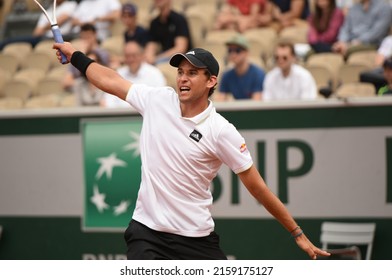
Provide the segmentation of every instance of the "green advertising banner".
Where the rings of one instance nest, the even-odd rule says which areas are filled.
[[[139,140],[142,122],[140,120],[132,121],[128,120],[114,119],[116,120],[98,121],[83,121],[82,126],[85,178],[83,230],[88,231],[123,231],[129,222],[134,209],[141,178],[140,169],[141,163],[139,149]]]
[[[39,111],[26,111],[22,114],[0,113],[0,152],[2,160],[0,198],[0,225],[3,229],[0,238],[0,260],[20,259],[24,260],[55,259],[117,260],[126,258],[126,246],[123,235],[134,209],[141,176],[141,161],[138,149],[142,118],[134,112],[96,108],[79,108],[74,111],[51,112]],[[314,244],[320,246],[321,225],[325,221],[377,223],[371,259],[392,259],[392,135],[392,100],[378,99],[370,103],[360,101],[348,104],[332,100],[318,104],[270,105],[238,102],[221,104],[218,111],[235,125],[245,139],[256,166],[272,191],[279,197]],[[211,185],[214,201],[211,211],[224,253],[231,259],[288,260],[308,259],[285,230],[249,193],[238,178],[227,166],[223,165]],[[35,242],[20,242],[27,237]],[[364,246],[359,247],[364,252]]]

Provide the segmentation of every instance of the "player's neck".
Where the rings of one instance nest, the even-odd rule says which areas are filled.
[[[190,118],[194,117],[198,115],[207,109],[209,105],[209,100],[207,99],[205,100],[201,100],[198,102],[181,102],[180,105],[181,112],[181,116],[186,118]]]

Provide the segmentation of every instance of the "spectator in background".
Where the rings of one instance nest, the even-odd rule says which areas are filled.
[[[51,30],[51,26],[43,12],[39,18],[36,25],[35,29],[33,31],[32,35],[26,36],[22,36],[8,39],[4,41],[0,44],[0,50],[2,50],[4,46],[11,43],[20,42],[27,42],[31,43],[33,47],[41,41],[48,39],[53,39],[53,35]],[[56,12],[56,16],[58,24],[60,28],[63,38],[67,41],[73,39],[72,28],[72,16],[75,11],[77,7],[77,3],[75,1],[61,0],[57,0]],[[53,14],[53,3],[47,10],[48,13],[51,17]]]
[[[358,51],[369,49],[376,49],[379,45],[384,37],[388,34],[391,23],[392,15],[392,11],[388,3],[382,0],[362,0],[359,2],[354,4],[349,10],[344,23],[339,33],[337,42],[333,44],[332,49],[334,52],[342,54],[347,58],[352,53]]]
[[[294,45],[289,42],[278,42],[274,55],[276,63],[275,67],[267,73],[264,81],[263,100],[267,101],[276,100],[311,100],[317,98],[317,87],[314,79],[310,72],[303,67],[295,63],[296,58],[295,55]]]
[[[92,53],[97,56],[102,65],[108,66],[110,62],[110,57],[108,52],[100,47],[95,26],[92,24],[88,23],[81,26],[81,29],[79,35],[79,49],[85,53]],[[69,64],[67,73],[64,77],[63,82],[63,87],[68,91],[74,92],[75,79],[79,78],[81,74],[76,68]]]
[[[235,30],[242,33],[249,29],[261,26],[267,26],[271,23],[272,19],[272,6],[268,0],[226,0],[222,6],[218,15],[216,19],[214,29],[219,30],[226,29],[230,29]]]
[[[73,88],[76,96],[76,101],[78,106],[99,106],[102,98],[104,94],[104,92],[96,87],[91,83],[88,80],[84,75],[80,75],[75,79]],[[87,56],[95,61],[100,64],[103,64],[100,58],[100,55],[95,51],[93,50],[86,53]]]
[[[379,96],[388,95],[392,95],[392,57],[390,57],[384,61],[383,66],[383,74],[385,78],[386,82],[386,85],[382,87],[378,90],[378,94]]]
[[[355,0],[336,0],[337,7],[341,9],[344,15],[347,15],[348,11],[354,3]]]
[[[274,5],[273,12],[273,27],[279,32],[286,27],[297,25],[303,25],[307,24],[306,20],[310,14],[309,4],[307,0],[271,0]]]
[[[75,1],[61,0],[57,0],[56,13],[56,17],[64,40],[68,40],[73,39],[72,32],[72,16],[77,8],[77,4]],[[51,26],[43,12],[38,20],[35,30],[33,32],[33,36],[42,36],[52,39],[53,35],[51,30]],[[49,15],[53,15],[53,3],[47,11]]]
[[[378,90],[387,83],[384,74],[383,64],[387,58],[392,56],[392,35],[388,35],[390,36],[385,37],[377,51],[377,56],[376,54],[375,62],[376,68],[370,71],[367,71],[360,74],[360,82],[366,82],[374,84],[377,90]]]
[[[337,41],[337,37],[340,29],[344,21],[344,14],[340,9],[336,7],[336,0],[316,0],[314,13],[310,15],[308,19],[309,25],[308,42],[311,46],[313,51],[317,53],[322,52],[332,52],[332,45]]]
[[[137,24],[137,8],[134,4],[130,3],[125,3],[122,7],[121,19],[124,26],[125,26],[124,37],[124,42],[133,41],[137,41],[141,46],[145,47],[148,41],[149,37],[148,31],[142,27]]]
[[[172,10],[171,0],[154,0],[154,5],[159,11],[159,15],[151,21],[149,30],[150,40],[146,47],[146,55],[147,61],[151,64],[156,64],[169,61],[170,57],[176,53],[185,53],[187,50],[192,48],[190,32],[186,18],[182,15]]]
[[[99,41],[102,41],[111,36],[110,27],[113,22],[120,18],[121,10],[121,3],[117,0],[82,0],[79,4],[73,16],[72,22],[74,26],[74,33],[80,33],[80,28],[83,24],[88,23],[95,25]]]
[[[123,78],[128,80],[136,84],[143,84],[151,86],[166,86],[166,81],[163,75],[160,70],[156,67],[145,62],[144,57],[144,49],[138,42],[134,41],[130,41],[125,44],[124,51],[125,65],[117,69],[117,71]],[[112,95],[108,94],[104,94],[101,104],[102,106],[111,108],[116,107],[130,107],[129,103]]]
[[[238,34],[226,42],[229,62],[233,64],[233,68],[224,72],[220,83],[219,90],[214,99],[218,101],[228,100],[230,94],[236,99],[249,99],[260,100],[262,95],[264,78],[265,74],[263,70],[250,62],[249,59],[249,44],[246,38],[242,35]]]

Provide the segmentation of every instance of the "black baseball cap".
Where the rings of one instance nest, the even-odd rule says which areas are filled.
[[[194,48],[184,54],[182,53],[178,53],[172,56],[170,60],[170,65],[174,67],[178,67],[184,57],[188,61],[194,66],[198,68],[203,68],[207,69],[210,73],[211,75],[218,76],[219,70],[219,65],[217,61],[211,53],[211,52],[201,48]]]

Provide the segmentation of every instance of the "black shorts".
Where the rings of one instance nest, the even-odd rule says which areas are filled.
[[[182,260],[227,259],[227,258],[220,248],[219,243],[219,236],[214,232],[205,237],[187,237],[169,233],[161,232],[153,230],[142,224],[132,219],[124,234],[124,237],[127,244],[127,260],[156,260],[160,259],[177,260]]]

